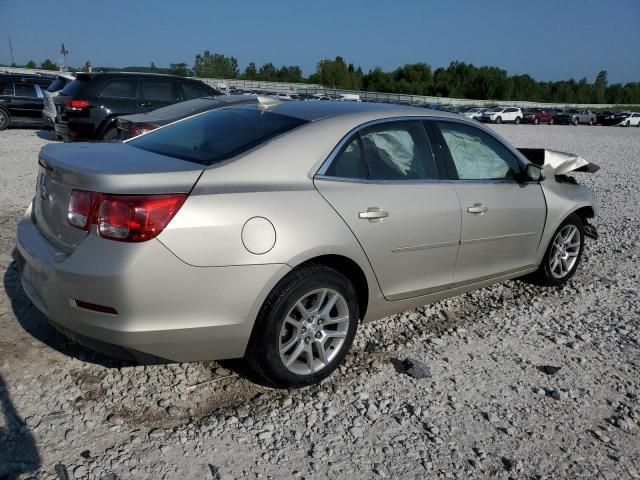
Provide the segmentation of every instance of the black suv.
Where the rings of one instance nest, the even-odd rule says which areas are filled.
[[[139,73],[78,73],[75,80],[66,86],[55,99],[56,109],[55,131],[64,141],[83,140],[115,140],[117,135],[116,118],[121,115],[146,112],[165,106],[187,100],[208,96],[220,95],[219,91],[199,81],[175,76]]]
[[[44,92],[54,79],[54,75],[45,75],[0,73],[0,130],[4,130],[11,125],[26,124],[43,125],[42,113],[44,105]]]

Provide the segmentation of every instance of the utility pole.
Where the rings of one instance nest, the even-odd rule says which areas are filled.
[[[64,71],[67,71],[67,54],[69,53],[67,49],[65,49],[64,43],[62,43],[61,50],[61,54],[63,55],[64,59]]]
[[[11,57],[11,65],[13,66],[15,63],[14,59],[14,55],[12,43],[11,37],[10,34],[8,38],[9,40],[9,45]]]

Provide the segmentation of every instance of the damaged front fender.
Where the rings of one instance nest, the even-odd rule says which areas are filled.
[[[564,175],[570,172],[577,172],[594,173],[598,171],[600,167],[575,154],[547,149],[523,148],[517,149],[531,162],[542,167],[546,170],[550,167],[555,175]]]

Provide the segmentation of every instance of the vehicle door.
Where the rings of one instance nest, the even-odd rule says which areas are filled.
[[[157,109],[180,101],[177,83],[171,79],[140,79],[139,84],[138,101],[136,111],[141,113]]]
[[[33,84],[14,82],[14,93],[10,106],[11,115],[15,118],[27,122],[40,122],[44,103],[43,97],[41,92],[37,86]]]
[[[536,264],[536,256],[546,217],[546,202],[539,182],[522,181],[523,165],[517,156],[495,136],[475,126],[452,121],[434,121],[434,127],[438,130],[441,149],[449,166],[453,183],[461,205],[461,240],[454,275],[454,282],[463,284],[522,270]]]
[[[515,108],[510,107],[505,110],[505,116],[504,120],[509,121],[514,121],[517,115],[517,109]]]
[[[367,126],[341,143],[314,180],[316,188],[333,207],[352,231],[364,250],[374,270],[384,296],[390,300],[413,297],[443,289],[452,284],[460,232],[460,205],[453,185],[438,168],[423,124],[418,120],[398,120],[382,122]]]

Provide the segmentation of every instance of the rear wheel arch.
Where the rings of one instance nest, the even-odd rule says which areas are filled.
[[[112,128],[115,129],[117,124],[117,115],[107,117],[103,122],[100,129],[100,133],[98,137],[100,139],[102,139],[107,131]]]
[[[345,256],[334,254],[328,254],[311,258],[295,266],[293,270],[310,265],[323,265],[337,271],[346,277],[353,285],[356,291],[359,308],[360,318],[364,318],[366,314],[369,302],[369,283],[363,270],[356,262]]]

